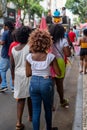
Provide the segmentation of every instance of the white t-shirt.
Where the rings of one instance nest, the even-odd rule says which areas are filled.
[[[54,60],[55,56],[51,53],[48,53],[45,61],[36,61],[32,59],[32,52],[30,55],[29,53],[26,59],[31,65],[32,73],[32,75],[39,76],[44,76],[42,77],[49,76],[51,75],[50,70],[50,63]]]
[[[65,39],[63,39],[58,42],[54,44],[53,44],[52,48],[52,52],[56,57],[57,58],[64,58],[63,48],[69,46],[68,43],[67,39],[63,38]],[[61,53],[61,54],[60,55],[60,53]]]

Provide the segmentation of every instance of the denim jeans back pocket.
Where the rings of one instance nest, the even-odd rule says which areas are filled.
[[[36,79],[31,78],[30,85],[30,90],[29,88],[30,93],[37,93],[39,90],[39,81],[38,83]]]
[[[41,83],[40,81],[40,88],[42,92],[47,93],[54,91],[53,90],[53,83],[52,79],[43,79]]]

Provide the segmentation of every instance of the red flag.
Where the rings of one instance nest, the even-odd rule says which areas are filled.
[[[41,21],[40,25],[40,29],[43,30],[47,29],[47,27],[46,20],[44,16],[43,15]]]
[[[18,28],[21,26],[20,17],[21,19],[21,10],[18,10],[18,11],[16,19],[15,27]]]

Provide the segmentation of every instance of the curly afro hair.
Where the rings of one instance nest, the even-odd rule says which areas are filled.
[[[29,42],[28,42],[30,46],[30,51],[33,52],[46,52],[50,47],[52,43],[52,39],[50,33],[49,32],[44,30],[36,29],[36,30],[32,32],[29,38]]]

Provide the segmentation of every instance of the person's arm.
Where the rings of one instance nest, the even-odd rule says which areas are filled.
[[[0,45],[4,45],[5,43],[5,41],[0,41]]]
[[[15,68],[15,64],[14,59],[12,54],[11,53],[10,60],[10,66],[12,79],[12,83],[14,84],[15,72],[14,74]]]
[[[55,57],[52,63],[52,65],[56,74],[56,75],[61,76],[61,72],[58,64],[56,59]]]
[[[6,43],[7,37],[8,37],[7,32],[4,31],[0,41],[0,45],[4,45]]]
[[[81,39],[79,39],[78,44],[77,46],[81,46]]]
[[[26,77],[28,77],[32,75],[31,65],[26,59]]]
[[[75,44],[75,46],[81,46],[81,37],[78,41],[78,44]]]

